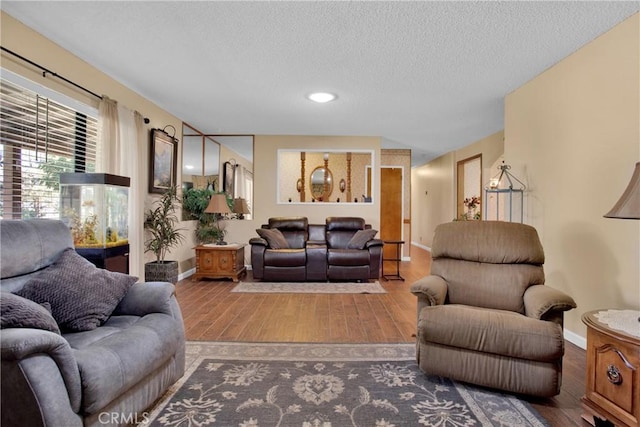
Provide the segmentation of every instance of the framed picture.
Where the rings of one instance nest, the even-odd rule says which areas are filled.
[[[223,186],[223,192],[227,194],[228,196],[233,197],[234,187],[234,165],[229,162],[224,162],[224,172],[223,179],[224,177]]]
[[[160,129],[152,129],[151,134],[151,145],[149,175],[149,193],[163,193],[176,184],[177,152],[178,141]]]

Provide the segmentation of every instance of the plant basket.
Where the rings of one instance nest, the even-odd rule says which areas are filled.
[[[169,282],[169,283],[176,284],[178,280],[178,274],[179,270],[177,261],[153,261],[145,264],[145,281],[148,282],[154,281]]]

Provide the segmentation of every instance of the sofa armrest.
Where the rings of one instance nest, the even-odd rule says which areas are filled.
[[[258,245],[268,247],[268,242],[264,239],[260,237],[254,237],[249,240],[249,244],[252,245]]]
[[[70,345],[62,336],[52,332],[38,329],[22,328],[8,328],[2,330],[0,337],[0,351],[3,368],[10,372],[11,366],[22,365],[11,373],[21,372],[27,382],[31,384],[30,388],[35,395],[41,389],[48,389],[47,383],[53,384],[62,380],[68,395],[68,402],[73,412],[79,413],[82,394],[80,373],[77,363]],[[39,363],[41,358],[50,359],[55,363]],[[3,383],[5,380],[7,372],[3,372]],[[47,368],[51,366],[56,366],[57,370]],[[55,391],[60,395],[60,389]],[[62,395],[60,399],[67,400]],[[19,387],[18,380],[15,387]],[[35,368],[30,371],[30,367]]]
[[[367,249],[371,247],[378,246],[383,246],[384,244],[383,240],[379,239],[371,239],[365,244],[365,248]]]
[[[439,305],[443,305],[445,303],[448,287],[446,282],[441,276],[429,275],[415,282],[410,286],[410,290],[417,298],[417,311],[416,315],[417,321],[419,321],[421,311],[426,307]]]
[[[525,314],[529,317],[544,320],[548,320],[557,321],[558,317],[562,320],[562,313],[577,307],[575,301],[569,296],[563,292],[545,285],[532,285],[525,291],[524,296]]]
[[[429,275],[413,283],[410,287],[410,291],[416,296],[417,296],[419,301],[423,301],[430,306],[444,304],[446,298],[448,287],[446,282],[441,276]]]
[[[142,316],[153,313],[163,313],[175,317],[175,315],[171,302],[175,292],[175,286],[167,282],[141,282],[133,285],[125,296],[114,310],[113,315],[131,315]]]

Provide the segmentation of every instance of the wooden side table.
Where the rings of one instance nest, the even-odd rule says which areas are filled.
[[[586,392],[582,399],[584,413],[583,418],[594,425],[594,416],[608,420],[619,427],[628,426],[637,427],[640,417],[640,324],[638,320],[640,311],[624,310],[598,310],[587,312],[582,316],[582,320],[587,326],[587,367]]]
[[[202,278],[210,278],[214,279],[225,278],[229,278],[238,283],[240,277],[246,272],[246,268],[244,264],[244,252],[245,244],[211,245],[200,245],[195,247],[196,253],[196,273],[192,276],[192,280],[198,280]]]

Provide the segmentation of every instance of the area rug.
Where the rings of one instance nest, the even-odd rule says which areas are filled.
[[[367,283],[345,282],[307,282],[303,283],[289,282],[241,282],[230,291],[232,292],[261,293],[344,293],[367,294],[381,294],[387,292],[378,281]]]
[[[351,426],[374,427],[426,426],[550,426],[529,404],[512,396],[421,373],[415,361],[415,348],[413,344],[322,344],[187,342],[187,372],[145,417],[144,426],[216,426],[265,427],[269,426],[336,427]]]

